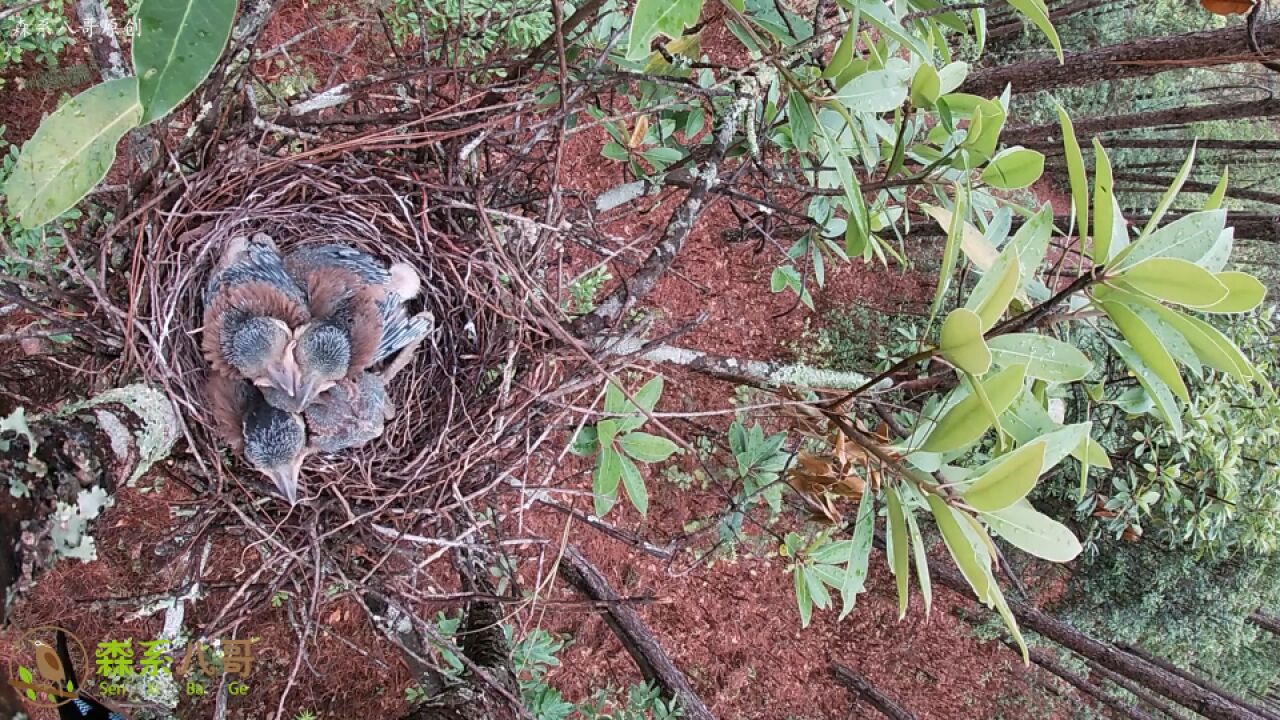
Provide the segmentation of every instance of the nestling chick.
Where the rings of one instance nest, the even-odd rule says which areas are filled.
[[[385,421],[389,419],[390,411],[384,381],[380,375],[365,372],[356,382],[354,393],[343,387],[334,387],[323,393],[305,409],[305,416],[311,447],[321,452],[332,453],[351,448],[360,447],[382,435]]]
[[[398,263],[388,268],[366,253],[341,245],[328,244],[300,248],[284,259],[285,267],[295,282],[305,290],[312,321],[296,331],[293,352],[300,375],[298,389],[291,402],[280,406],[295,412],[308,406],[311,401],[343,379],[355,381],[369,368],[405,346],[422,338],[432,327],[426,316],[409,317],[404,304],[421,291],[421,281],[416,271],[408,264]],[[274,403],[280,398],[274,393],[269,400]]]
[[[299,475],[303,461],[308,453],[305,423],[301,416],[277,408],[268,403],[259,389],[246,381],[213,374],[208,378],[207,393],[219,435],[235,450],[242,453],[251,466],[271,479],[281,494],[292,504],[297,504]]]
[[[249,239],[240,236],[229,243],[206,288],[202,351],[215,372],[230,377],[244,377],[259,387],[274,387],[289,397],[297,393],[299,372],[295,358],[289,350],[295,328],[310,319],[305,294],[285,270],[282,258],[270,237],[260,233]]]

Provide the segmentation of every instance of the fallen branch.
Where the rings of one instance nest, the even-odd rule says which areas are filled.
[[[1154,716],[1111,695],[1088,679],[1070,671],[1064,666],[1049,652],[1040,648],[1031,648],[1030,655],[1032,662],[1050,672],[1087,695],[1109,707],[1117,716],[1134,720],[1157,720]]]
[[[702,213],[707,193],[718,183],[720,166],[736,133],[741,107],[736,106],[722,115],[720,127],[716,131],[708,160],[693,171],[694,179],[691,189],[672,214],[665,232],[657,244],[634,274],[621,283],[599,303],[595,310],[573,321],[570,329],[578,338],[593,338],[615,323],[638,301],[646,297],[673,263]],[[751,99],[740,99],[737,105],[744,105]]]
[[[593,600],[609,604],[602,616],[634,660],[645,679],[658,685],[667,696],[678,700],[684,718],[691,720],[715,720],[714,716],[693,690],[687,679],[661,647],[652,632],[632,607],[617,602],[620,598],[599,570],[592,565],[577,549],[570,545],[566,547],[559,568],[560,575],[577,590]]]
[[[883,714],[893,720],[916,720],[916,715],[900,705],[894,700],[880,691],[867,680],[850,669],[836,662],[831,662],[828,667],[828,671],[837,682],[853,694],[857,698],[865,700]]]

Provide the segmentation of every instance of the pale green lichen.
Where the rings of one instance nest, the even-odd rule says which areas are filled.
[[[79,559],[84,562],[91,562],[97,558],[95,540],[85,532],[89,522],[97,518],[103,510],[113,503],[111,496],[100,486],[79,492],[75,507],[59,501],[54,515],[50,533],[53,541],[55,554],[59,557]]]
[[[89,400],[64,407],[59,411],[58,416],[66,416],[82,410],[114,403],[126,407],[142,421],[142,428],[133,435],[139,457],[137,465],[127,482],[130,487],[154,464],[168,455],[179,435],[177,417],[172,404],[165,395],[155,388],[140,383],[106,391]],[[104,427],[104,431],[110,434],[111,429]],[[112,437],[114,451],[116,442]]]
[[[24,436],[28,439],[29,449],[28,457],[34,456],[37,446],[37,442],[36,438],[30,429],[27,421],[24,408],[20,407],[15,410],[7,417],[0,420],[0,434],[11,431]]]

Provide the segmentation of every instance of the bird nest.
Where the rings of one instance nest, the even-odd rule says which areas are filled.
[[[463,501],[499,484],[528,458],[534,402],[554,381],[546,368],[530,362],[548,342],[546,331],[556,323],[554,302],[537,288],[540,242],[534,225],[508,213],[489,214],[474,204],[479,194],[455,183],[444,183],[426,168],[405,168],[403,155],[359,151],[284,158],[259,156],[247,142],[232,157],[188,177],[169,208],[146,210],[132,226],[151,236],[145,260],[137,258],[130,288],[137,305],[130,350],[145,376],[168,392],[178,409],[194,465],[208,484],[200,492],[242,508],[241,519],[256,517],[263,527],[303,526],[306,512],[321,514],[320,528],[371,527],[381,534],[418,534]],[[284,253],[308,242],[342,242],[388,262],[408,262],[422,274],[424,292],[410,311],[428,310],[435,318],[435,330],[387,387],[395,412],[380,437],[358,450],[309,457],[301,472],[301,504],[295,511],[271,494],[268,482],[218,441],[203,386],[209,369],[200,349],[203,288],[222,249],[230,239],[259,232],[270,235]]]

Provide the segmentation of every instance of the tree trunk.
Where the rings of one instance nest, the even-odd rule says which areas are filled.
[[[1063,19],[1100,7],[1108,7],[1113,4],[1113,0],[1078,0],[1056,9],[1051,9],[1050,18],[1056,26]],[[987,34],[988,42],[1017,35],[1025,27],[1020,15],[1015,15],[1007,21],[988,28]]]
[[[1108,139],[1104,146],[1109,150],[1122,149],[1176,150],[1184,154],[1190,151],[1194,142],[1197,150],[1224,150],[1246,152],[1275,151],[1280,150],[1280,141],[1248,140],[1224,140],[1204,139],[1197,141],[1191,137],[1169,137],[1151,138],[1117,137]],[[1050,154],[1061,154],[1062,146],[1060,142],[1048,142],[1034,141],[1026,146]]]
[[[1082,692],[1109,707],[1116,717],[1132,720],[1157,720],[1153,716],[1138,708],[1123,702],[1087,679],[1072,672],[1062,665],[1051,653],[1039,648],[1034,648],[1029,651],[1032,662],[1047,670]]]
[[[1100,81],[1147,76],[1173,70],[1276,59],[1280,52],[1272,52],[1269,57],[1261,57],[1250,47],[1247,27],[1243,23],[1224,28],[1183,34],[1176,36],[1142,39],[1083,52],[1066,54],[1064,63],[1059,63],[1056,57],[1023,62],[981,70],[970,75],[960,87],[960,91],[986,97],[994,96],[1011,84],[1013,94],[1089,84]],[[1280,22],[1270,22],[1257,27],[1257,38],[1261,48],[1280,44]]]
[[[135,480],[155,462],[167,455],[177,437],[177,423],[172,405],[164,395],[150,387],[138,385],[103,392],[90,401],[64,405],[58,412],[28,419],[19,411],[8,418],[0,418],[0,433],[8,441],[0,445],[0,477],[8,481],[0,490],[0,599],[13,589],[18,595],[59,558],[74,557],[89,560],[96,555],[87,524],[95,518],[118,486]],[[53,517],[59,501],[77,509],[73,519],[54,524]],[[0,619],[7,615],[7,605],[0,604]]]
[[[1227,698],[1108,643],[1101,642],[1065,623],[1024,602],[1009,598],[1007,602],[1010,609],[1023,629],[1034,631],[1083,657],[1141,684],[1179,704],[1212,720],[1267,720],[1266,716],[1261,715]],[[957,571],[940,564],[931,564],[931,574],[944,585],[955,591],[969,596],[971,591],[967,583]]]
[[[1161,189],[1169,187],[1174,178],[1166,176],[1138,173],[1126,173],[1122,172],[1114,174],[1114,179],[1117,183],[1122,182],[1128,182],[1143,185],[1152,185]],[[1238,189],[1228,187],[1227,196],[1233,198],[1280,205],[1280,193],[1274,193],[1256,190]],[[1214,184],[1188,180],[1182,186],[1183,191],[1203,193],[1213,193],[1216,187]]]
[[[1280,715],[1260,707],[1207,679],[1193,674],[1174,665],[1165,659],[1154,656],[1142,649],[1134,646],[1125,645],[1124,650],[1174,675],[1220,696],[1248,711],[1269,720],[1280,720]]]
[[[881,713],[892,720],[917,720],[916,715],[900,705],[894,700],[880,691],[867,680],[850,669],[836,662],[831,662],[827,670],[838,683],[852,693],[856,698],[865,700]]]
[[[1118,674],[1111,671],[1092,661],[1086,661],[1091,671],[1096,673],[1132,694],[1143,702],[1155,708],[1174,720],[1186,720],[1185,712],[1158,695]]]
[[[1261,610],[1257,610],[1249,616],[1248,620],[1253,624],[1268,631],[1273,634],[1280,635],[1280,618],[1265,613]],[[1276,218],[1276,224],[1280,226],[1280,218]]]
[[[1280,116],[1280,99],[1272,98],[1267,100],[1212,104],[1189,107],[1182,107],[1124,115],[1078,118],[1073,122],[1076,136],[1084,139],[1098,134],[1146,128],[1186,125],[1197,122]],[[1052,144],[1061,144],[1060,128],[1057,122],[1034,126],[1013,126],[1006,129],[1003,135],[1004,142],[1009,145]]]

